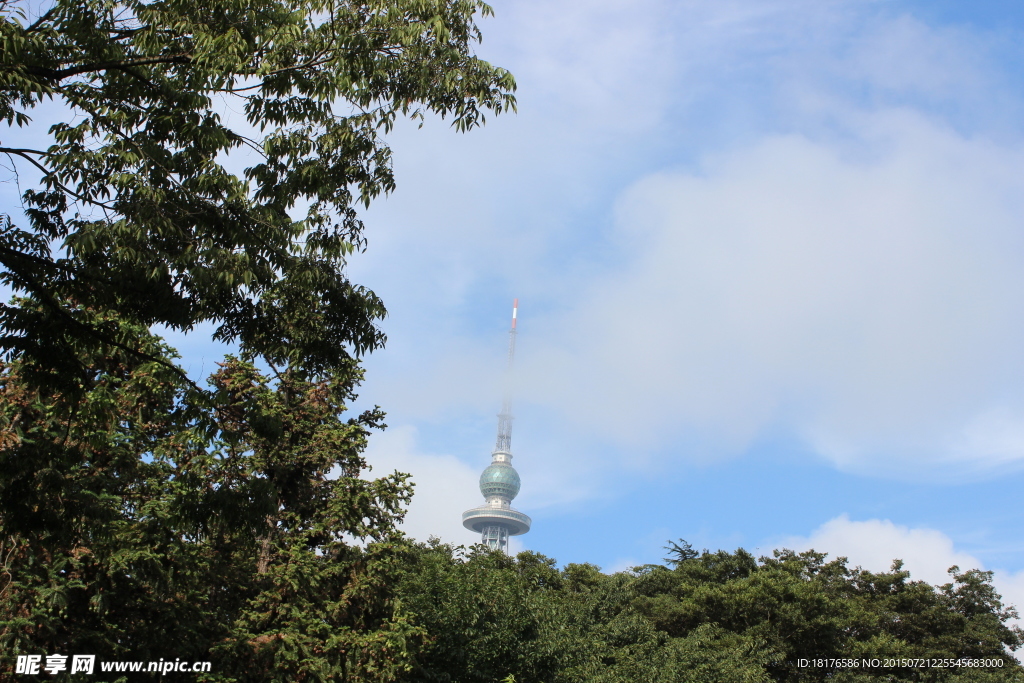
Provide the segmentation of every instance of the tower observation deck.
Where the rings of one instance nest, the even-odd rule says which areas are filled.
[[[491,548],[507,553],[509,536],[525,534],[530,530],[531,520],[528,516],[512,508],[511,503],[520,490],[520,477],[511,464],[511,430],[513,418],[507,383],[500,414],[499,412],[496,446],[492,454],[491,463],[480,476],[480,490],[485,499],[485,504],[466,511],[462,514],[463,525],[468,529],[481,534],[481,542]],[[508,370],[512,368],[515,351],[518,298],[513,305],[512,321],[509,337]]]

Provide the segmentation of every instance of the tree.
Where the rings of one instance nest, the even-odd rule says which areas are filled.
[[[468,551],[435,541],[416,545],[403,569],[398,593],[412,620],[426,631],[424,646],[412,657],[412,667],[406,680],[418,683],[496,683],[511,676],[518,683],[555,682],[562,671],[572,665],[577,642],[568,604],[558,599],[563,580],[553,561],[536,553],[524,552],[513,558],[477,545]]]
[[[1016,615],[1004,607],[991,585],[991,573],[953,571],[952,582],[939,588],[910,578],[897,561],[890,572],[878,574],[848,567],[845,557],[829,561],[823,553],[783,551],[758,559],[742,550],[705,552],[672,562],[673,569],[652,565],[619,579],[622,585],[602,598],[604,614],[598,623],[637,622],[651,629],[621,643],[624,654],[615,666],[650,667],[651,657],[635,657],[632,652],[659,637],[670,651],[679,652],[675,659],[658,667],[675,666],[681,680],[865,681],[878,679],[920,681],[1024,680],[1024,671],[1007,652],[1024,644],[1021,630],[1006,623]],[[1002,660],[1005,668],[980,671],[957,668],[921,670],[905,666],[870,672],[830,665],[813,668],[799,665],[800,659],[860,659],[866,658]],[[631,674],[610,680],[636,679],[636,668]],[[702,675],[701,667],[719,667]],[[702,643],[695,650],[686,643]]]
[[[10,125],[32,126],[31,110],[47,98],[67,107],[68,119],[51,127],[49,148],[0,147],[22,169],[41,174],[41,185],[24,193],[25,221],[7,214],[0,230],[0,259],[3,281],[35,302],[29,307],[4,306],[2,346],[63,377],[82,372],[70,350],[75,338],[112,345],[112,332],[83,311],[115,311],[119,319],[187,331],[203,321],[216,324],[215,336],[278,365],[297,360],[309,372],[324,371],[384,342],[374,322],[385,313],[380,300],[343,276],[344,258],[366,244],[356,208],[394,187],[389,150],[380,137],[402,116],[451,115],[454,127],[465,131],[483,122],[485,111],[500,112],[514,106],[512,76],[471,55],[471,44],[481,38],[473,16],[492,12],[481,0],[58,0],[30,18],[28,2],[0,0],[0,117]],[[232,128],[224,117],[241,110],[246,124]],[[239,175],[227,168],[248,163]]]
[[[117,355],[82,359],[97,373],[92,383],[73,404],[24,382],[19,361],[4,368],[0,401],[3,538],[0,553],[4,582],[0,589],[0,643],[7,661],[19,654],[91,653],[103,660],[211,660],[214,670],[205,680],[301,681],[310,680],[392,680],[403,671],[421,631],[407,621],[389,586],[405,553],[394,528],[411,491],[402,474],[369,481],[360,476],[366,465],[360,454],[369,430],[380,425],[381,413],[374,410],[344,421],[340,417],[360,375],[356,364],[328,379],[312,382],[287,373],[272,383],[247,362],[229,358],[212,378],[216,408],[213,414],[180,401],[190,389],[170,367],[124,351]],[[152,335],[144,351],[157,359],[169,351]],[[125,336],[144,337],[145,332],[125,330]]]
[[[785,551],[759,559],[742,550],[695,553],[683,540],[671,546],[670,566],[648,565],[607,576],[592,565],[571,564],[559,571],[549,559],[524,552],[514,559],[481,551],[464,557],[439,544],[416,550],[398,590],[412,617],[427,629],[427,645],[414,656],[409,681],[493,681],[512,673],[521,683],[723,683],[766,683],[770,681],[921,681],[949,683],[1024,681],[1024,670],[1007,651],[1021,646],[1023,631],[1006,623],[1016,615],[1004,607],[986,572],[953,570],[950,583],[939,587],[912,580],[897,562],[891,571],[877,574],[848,567],[844,557],[829,561],[822,553]],[[835,666],[834,661],[863,659],[996,660],[1003,666],[935,667],[887,667]],[[801,664],[801,660],[825,659],[823,666]]]
[[[23,193],[23,213],[0,219],[0,279],[19,295],[0,310],[0,583],[0,671],[19,653],[93,653],[106,660],[213,660],[212,681],[392,680],[401,675],[422,636],[393,595],[394,578],[407,553],[395,528],[411,489],[400,474],[367,480],[361,452],[369,430],[383,426],[379,409],[343,419],[362,375],[355,358],[385,341],[376,323],[385,313],[377,296],[345,278],[344,259],[366,245],[357,208],[394,187],[384,135],[400,116],[446,115],[463,131],[514,105],[512,76],[471,55],[480,35],[473,20],[491,9],[477,0],[167,0],[159,1],[59,0],[29,17],[30,3],[0,0],[0,115],[12,126],[33,126],[33,108],[52,98],[68,113],[43,147],[1,145],[23,180],[27,171],[42,178]],[[183,372],[173,351],[153,332],[158,327],[188,331],[204,321],[239,348],[203,388]],[[228,125],[230,111],[242,111],[245,124]]]

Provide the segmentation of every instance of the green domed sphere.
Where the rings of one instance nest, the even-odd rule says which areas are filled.
[[[480,489],[484,497],[499,496],[512,500],[517,495],[520,489],[520,477],[514,468],[507,464],[498,463],[489,465],[482,473],[480,479]]]

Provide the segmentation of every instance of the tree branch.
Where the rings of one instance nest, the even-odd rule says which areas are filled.
[[[119,349],[144,360],[162,365],[176,374],[196,391],[202,392],[201,388],[187,376],[184,370],[164,359],[130,347],[110,337],[94,327],[77,319],[62,307],[46,288],[39,283],[30,275],[18,268],[9,261],[0,258],[0,262],[18,279],[22,282],[26,289],[39,297],[40,302],[50,310],[71,325],[87,335],[101,342]]]
[[[48,155],[48,153],[36,150],[10,148],[0,147],[0,153],[19,156],[25,159],[34,165],[46,175],[50,177],[52,182],[61,190],[81,201],[97,206],[101,207],[106,210],[113,210],[109,204],[80,195],[53,178],[53,171],[49,169],[28,154]]]
[[[193,61],[190,53],[180,53],[175,55],[142,58],[126,61],[95,62],[59,70],[36,67],[28,67],[24,70],[27,74],[57,81],[73,76],[96,71],[104,71],[112,69],[122,70],[134,67],[167,64],[189,64]]]
[[[25,33],[31,33],[36,31],[44,23],[50,20],[57,11],[58,7],[53,7],[45,13],[29,26],[25,29]]]

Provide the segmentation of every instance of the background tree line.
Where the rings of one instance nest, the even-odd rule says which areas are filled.
[[[491,9],[479,0],[65,0],[46,3],[0,0],[0,116],[8,125],[0,143],[22,195],[0,211],[0,282],[14,295],[0,310],[0,679],[11,679],[18,654],[87,653],[105,660],[212,659],[213,671],[188,681],[447,681],[782,680],[816,680],[792,662],[803,653],[993,655],[1020,643],[984,574],[969,571],[941,590],[909,581],[905,573],[867,575],[813,554],[756,560],[744,553],[702,553],[678,546],[671,565],[606,576],[587,564],[557,569],[552,560],[528,553],[515,557],[410,543],[396,530],[412,491],[403,474],[368,479],[362,452],[370,431],[384,427],[380,409],[347,415],[362,377],[358,358],[384,344],[382,301],[345,275],[345,260],[367,246],[358,209],[394,187],[385,135],[400,117],[446,117],[463,132],[515,106],[513,77],[472,54],[481,37],[474,20]],[[201,324],[238,349],[204,382],[188,376],[160,331],[193,332]],[[1016,680],[1017,666],[998,672],[894,672],[908,680]],[[66,115],[43,132],[32,118],[45,101]],[[245,123],[231,128],[220,115],[226,106],[244,113]]]
[[[697,553],[687,543],[673,544],[666,565],[646,565],[608,576],[590,564],[570,564],[559,570],[554,560],[528,551],[512,558],[477,547],[466,551],[436,542],[414,546],[399,590],[403,604],[428,634],[413,662],[410,680],[420,682],[494,682],[511,674],[517,682],[627,683],[631,681],[725,683],[784,681],[1024,681],[1024,671],[1008,651],[1022,645],[1023,631],[1006,623],[1014,614],[1003,606],[991,585],[991,573],[953,569],[950,583],[937,587],[912,579],[897,561],[889,572],[877,574],[848,566],[844,558],[828,561],[822,553],[782,551],[758,560],[743,550]],[[958,658],[1001,659],[1002,669],[872,669],[799,666],[799,659],[901,658],[942,659]]]

